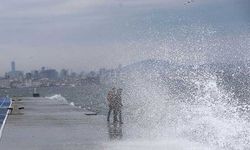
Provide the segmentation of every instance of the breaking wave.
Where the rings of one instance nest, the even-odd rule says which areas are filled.
[[[214,147],[211,149],[238,150],[245,150],[250,149],[250,123],[248,119],[249,114],[245,113],[248,106],[242,105],[237,99],[233,97],[233,94],[225,90],[218,85],[218,78],[210,73],[204,72],[197,72],[189,76],[185,76],[169,78],[166,80],[158,78],[153,79],[139,74],[131,74],[128,81],[127,79],[124,86],[126,93],[124,93],[124,116],[130,132],[128,134],[136,139],[141,138],[157,138],[161,139],[165,137],[166,141],[173,139],[178,139],[186,140],[204,145],[208,147]]]
[[[45,97],[52,100],[57,100],[55,101],[60,102],[68,104],[72,106],[76,107],[74,102],[69,102],[66,98],[59,94],[56,94],[50,97]]]
[[[67,98],[65,98],[61,95],[60,94],[56,94],[54,95],[49,97],[45,97],[52,100],[57,100],[55,101],[67,103],[69,102],[65,99]]]

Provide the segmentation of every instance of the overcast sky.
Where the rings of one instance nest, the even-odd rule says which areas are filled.
[[[10,61],[15,60],[17,65],[17,69],[26,71],[39,68],[43,66],[57,69],[66,68],[78,71],[96,69],[103,67],[112,68],[120,64],[125,65],[141,60],[150,58],[170,60],[180,63],[204,63],[214,61],[224,61],[250,58],[250,4],[249,0],[195,0],[191,3],[187,3],[187,0],[0,0],[0,75],[9,70],[10,70]]]

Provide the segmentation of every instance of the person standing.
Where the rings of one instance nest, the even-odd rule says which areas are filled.
[[[118,118],[120,119],[118,119],[121,124],[123,123],[122,118],[122,105],[123,107],[122,100],[122,90],[120,87],[117,91],[115,99],[115,116],[117,117],[118,114]]]
[[[117,116],[115,110],[115,101],[116,93],[116,89],[114,86],[108,93],[107,98],[109,110],[108,112],[107,119],[108,123],[110,120],[110,115],[113,110],[114,121],[118,120],[117,119]]]

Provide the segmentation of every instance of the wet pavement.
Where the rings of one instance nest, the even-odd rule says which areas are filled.
[[[13,112],[9,115],[0,143],[0,150],[44,150],[48,149],[55,150],[78,150],[89,149],[93,150],[98,149],[109,149],[110,142],[114,140],[118,140],[122,138],[122,128],[120,124],[107,123],[105,116],[99,115],[84,115],[88,114],[81,109],[71,106],[64,102],[60,101],[43,98],[22,98],[15,101],[12,106],[14,108]]]

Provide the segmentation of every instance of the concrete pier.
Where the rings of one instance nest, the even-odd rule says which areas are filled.
[[[43,98],[22,98],[20,99],[16,99],[13,105],[14,109],[12,113],[8,118],[3,133],[0,143],[0,149],[3,150],[84,150],[107,149],[106,144],[103,143],[110,142],[110,135],[105,116],[93,115],[88,116],[84,114],[85,112],[81,109],[76,108],[67,104],[66,102],[54,100]]]
[[[8,117],[7,122],[3,131],[3,135],[0,142],[0,150],[157,150],[167,150],[165,149],[174,150],[210,150],[214,148],[177,137],[171,136],[160,139],[150,138],[134,138],[133,136],[137,131],[130,125],[125,124],[122,126],[118,124],[107,123],[105,116],[99,115],[95,115],[92,113],[86,113],[81,109],[71,106],[66,102],[53,99],[39,98],[23,98],[17,99],[12,103],[13,112]]]

